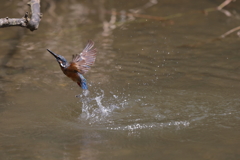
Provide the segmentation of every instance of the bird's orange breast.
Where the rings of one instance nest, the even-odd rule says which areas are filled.
[[[79,77],[77,68],[73,65],[70,65],[70,66],[66,68],[62,68],[63,73],[74,81],[77,82],[81,81],[80,80],[80,77]]]

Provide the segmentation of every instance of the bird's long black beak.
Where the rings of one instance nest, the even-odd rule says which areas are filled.
[[[60,58],[58,54],[56,54],[48,49],[46,50],[48,51],[56,58]]]

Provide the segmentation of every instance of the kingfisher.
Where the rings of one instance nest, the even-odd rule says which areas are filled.
[[[72,60],[69,64],[67,61],[64,57],[53,52],[48,49],[46,50],[49,52],[55,57],[61,69],[66,76],[70,78],[79,85],[82,89],[87,90],[88,88],[87,84],[87,80],[84,78],[83,74],[87,73],[90,68],[90,66],[94,64],[96,57],[96,52],[97,54],[96,48],[92,48],[94,47],[94,42],[91,40],[89,40],[86,46],[80,54],[73,55],[72,58]]]

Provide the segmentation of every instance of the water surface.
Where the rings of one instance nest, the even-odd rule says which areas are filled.
[[[239,132],[240,115],[239,106],[240,102],[239,65],[240,41],[238,36],[234,33],[224,39],[214,40],[227,31],[239,25],[239,1],[231,4],[225,8],[233,15],[228,17],[222,12],[212,10],[207,13],[202,10],[217,7],[222,1],[218,0],[214,1],[205,0],[192,2],[188,0],[174,1],[97,1],[82,1],[51,1],[43,2],[41,10],[44,15],[37,31],[31,32],[23,28],[0,28],[1,46],[0,62],[1,66],[0,81],[0,159],[11,160],[42,159],[62,160],[79,159],[167,159],[209,159],[213,160],[240,159],[240,143]],[[80,53],[86,44],[88,39],[93,39],[98,50],[97,61],[85,77],[89,85],[89,94],[85,97],[80,87],[62,74],[56,60],[46,51],[46,47],[70,60],[73,54]],[[20,17],[27,9],[24,4],[17,1],[6,1],[0,8],[1,17]],[[173,17],[165,21],[159,21],[163,17]],[[135,13],[135,17],[131,15],[125,13]],[[16,12],[8,12],[17,9]]]

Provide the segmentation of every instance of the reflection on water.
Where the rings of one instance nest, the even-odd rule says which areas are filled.
[[[204,9],[218,6],[221,2],[211,1],[161,1],[154,0],[132,1],[115,1],[101,0],[96,2],[88,1],[42,1],[42,11],[44,15],[38,31],[31,33],[21,28],[10,28],[0,29],[1,46],[0,97],[0,159],[54,159],[58,160],[85,159],[212,159],[239,159],[240,155],[239,120],[240,122],[239,75],[239,39],[234,35],[219,41],[205,41],[219,36],[226,31],[239,25],[239,5],[230,5],[224,9],[234,12],[230,18],[220,12],[211,10],[207,15],[200,11]],[[94,40],[98,49],[96,63],[86,77],[89,87],[89,91],[83,91],[62,73],[52,56],[45,49],[50,48],[70,60],[73,54],[80,53],[89,38]],[[8,17],[18,17],[21,12],[11,13],[7,12],[13,7],[24,4],[19,2],[7,1],[4,6],[0,6],[0,15],[12,14]],[[170,17],[171,21],[162,21],[162,17]],[[188,47],[193,43],[198,43],[195,48]]]

